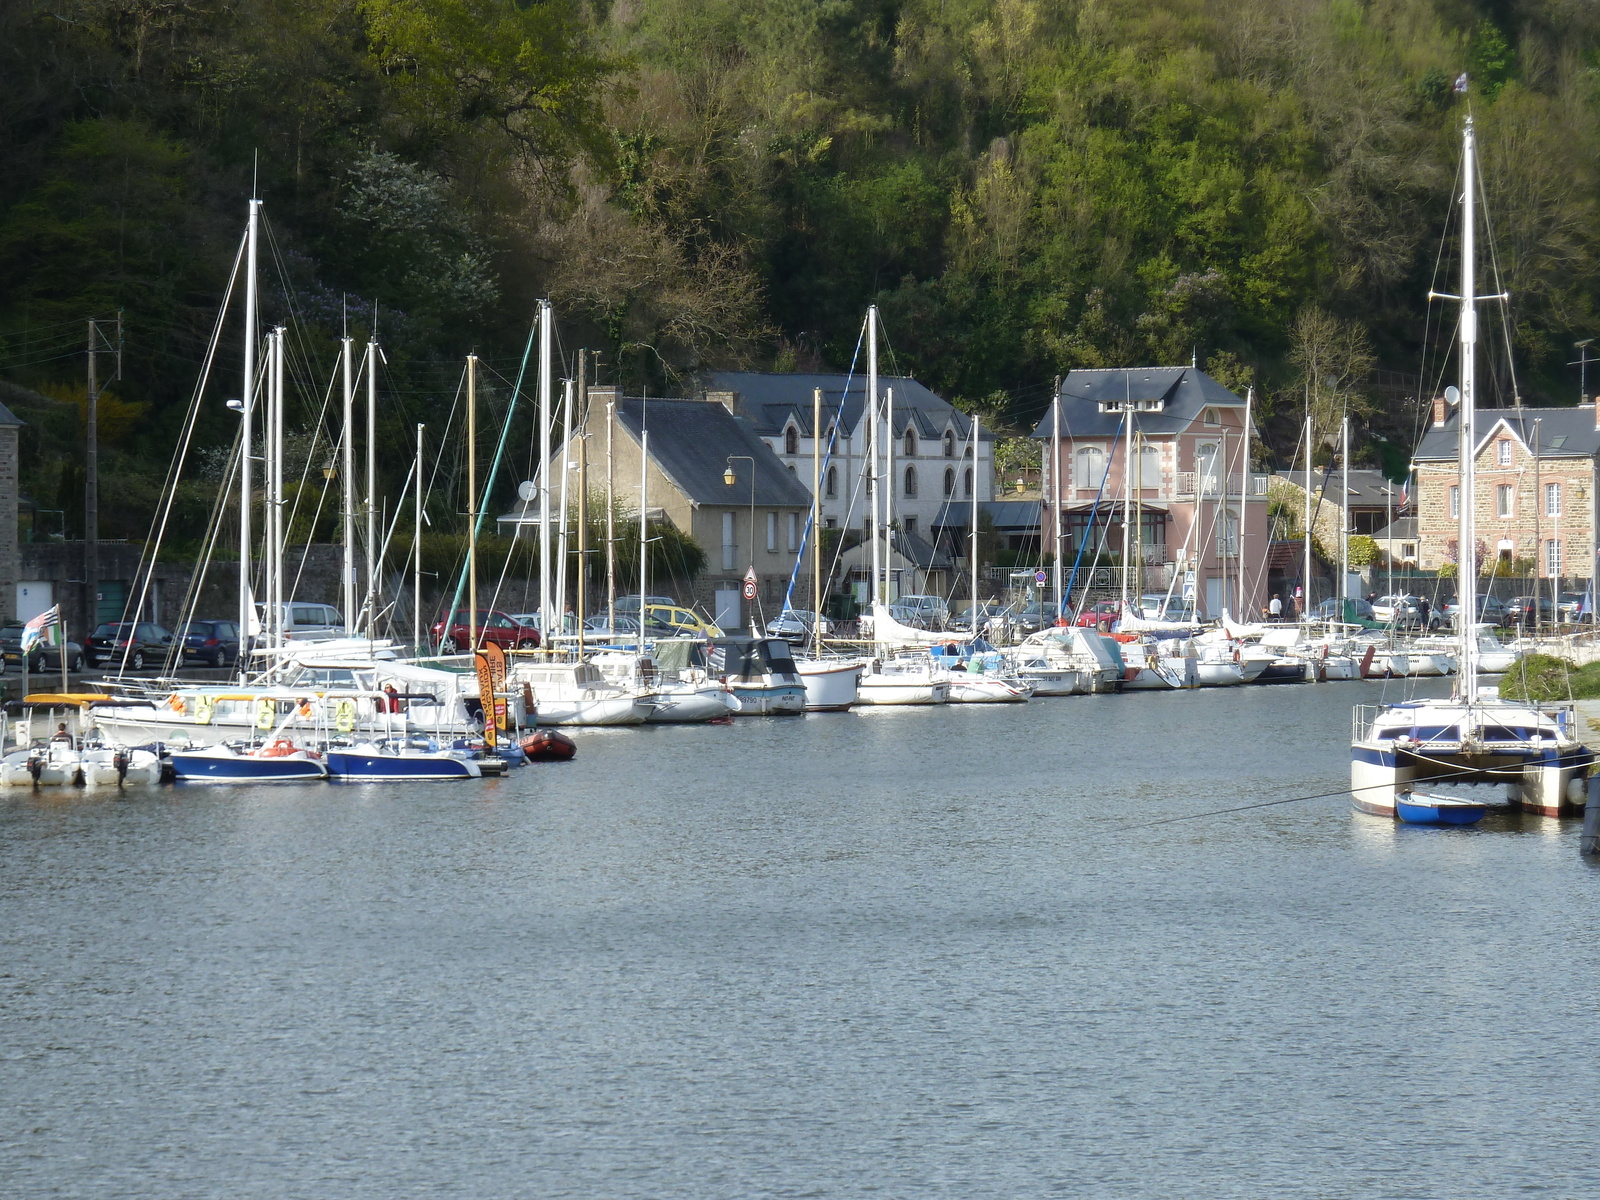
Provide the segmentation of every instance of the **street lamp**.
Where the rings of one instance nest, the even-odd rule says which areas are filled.
[[[1588,361],[1600,361],[1588,359],[1587,349],[1594,343],[1594,338],[1589,338],[1574,343],[1575,348],[1580,351],[1580,359],[1567,365],[1580,365],[1580,404],[1589,401],[1586,385],[1586,365]]]

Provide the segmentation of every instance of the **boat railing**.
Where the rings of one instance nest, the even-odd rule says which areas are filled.
[[[1352,710],[1352,729],[1351,736],[1352,742],[1361,742],[1367,740],[1383,706],[1374,704],[1355,705]]]

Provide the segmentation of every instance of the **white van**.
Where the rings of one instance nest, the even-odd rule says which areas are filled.
[[[286,639],[293,641],[322,641],[346,636],[344,618],[338,610],[330,605],[297,601],[283,603],[283,627]],[[258,620],[264,624],[266,619],[266,609],[263,605],[258,611]]]

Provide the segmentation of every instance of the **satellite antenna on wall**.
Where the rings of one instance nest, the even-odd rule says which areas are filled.
[[[1460,389],[1454,385],[1446,386],[1444,393],[1445,400],[1453,406],[1459,404],[1461,397]]]
[[[532,502],[537,496],[538,490],[536,482],[530,481],[525,481],[520,483],[517,490],[519,498],[525,502]]]

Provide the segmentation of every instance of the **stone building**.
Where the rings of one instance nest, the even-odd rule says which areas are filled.
[[[1475,516],[1479,559],[1511,559],[1518,574],[1528,563],[1541,578],[1587,580],[1594,576],[1597,465],[1600,461],[1600,406],[1591,403],[1572,407],[1479,410],[1477,419]],[[1458,521],[1462,499],[1458,468],[1459,414],[1442,398],[1434,400],[1432,423],[1412,457],[1416,480],[1417,566],[1428,571],[1458,562]]]

